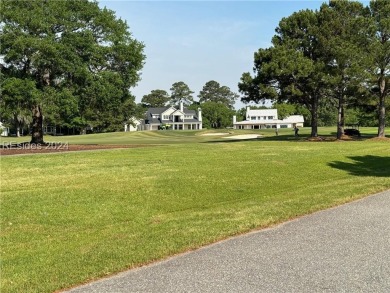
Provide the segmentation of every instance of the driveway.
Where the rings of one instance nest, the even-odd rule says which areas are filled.
[[[121,273],[115,276],[75,288],[67,292],[182,292],[384,292],[390,292],[390,190],[354,202],[307,216],[285,223],[274,228],[251,233],[230,239],[147,266]]]

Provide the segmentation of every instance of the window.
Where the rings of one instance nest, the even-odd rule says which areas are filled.
[[[153,113],[152,118],[160,118],[160,115],[156,114],[154,114]]]
[[[266,120],[267,118],[267,116],[263,116],[263,119]]]
[[[166,120],[170,119],[169,118],[169,115],[163,115],[163,119]]]
[[[250,116],[251,120],[256,120],[256,116],[251,116],[251,118]]]
[[[185,118],[188,119],[192,119],[194,117],[191,115],[185,115]]]
[[[270,120],[273,120],[275,118],[272,116],[268,116],[269,121]]]

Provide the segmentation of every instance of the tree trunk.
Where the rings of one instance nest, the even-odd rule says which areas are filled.
[[[318,135],[318,98],[316,97],[314,97],[311,106],[311,137],[317,137]]]
[[[338,110],[337,129],[337,139],[341,139],[342,136],[344,132],[344,96],[342,95],[340,95],[339,99]]]
[[[383,73],[381,76],[378,83],[379,83],[379,107],[378,116],[379,121],[378,132],[378,137],[385,137],[385,126],[386,122],[385,109],[385,98],[386,92],[385,94],[386,86],[386,81]]]
[[[44,144],[43,137],[43,117],[41,108],[39,105],[35,105],[32,110],[32,135],[31,142],[29,143],[40,144]]]
[[[16,136],[19,137],[20,137],[20,121],[19,123],[18,115],[16,114],[14,114],[14,120],[16,131]]]
[[[379,120],[378,133],[378,137],[385,137],[385,126],[386,122],[385,109],[385,99],[384,95],[380,97],[379,106]]]

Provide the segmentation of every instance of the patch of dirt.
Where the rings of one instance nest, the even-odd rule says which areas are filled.
[[[340,141],[338,142],[347,141],[357,141],[362,140],[362,137],[354,136],[342,135],[341,139],[339,140],[335,137],[320,137],[322,136],[314,137],[310,137],[306,139],[309,141],[317,142],[319,141]],[[390,142],[390,138],[388,137],[372,137],[374,138],[369,138],[369,140],[374,141],[383,141]]]
[[[313,142],[322,141],[334,141],[335,139],[336,138],[324,137],[319,136],[317,137],[310,137],[306,139],[309,141],[315,141]]]
[[[349,140],[347,141],[352,140],[358,140],[361,138],[357,136],[351,136],[343,134],[342,133],[340,140]]]
[[[54,153],[76,151],[86,151],[91,150],[110,149],[129,148],[133,148],[146,147],[151,145],[99,145],[95,144],[87,145],[60,144],[43,144],[41,145],[25,143],[20,143],[22,144],[2,145],[0,149],[0,156],[4,156],[26,154],[49,153]]]
[[[316,137],[311,137],[307,138],[307,141],[315,142],[319,142],[323,141],[325,142],[329,142],[340,141],[338,142],[345,141],[350,141],[361,140],[361,138],[356,136],[354,136],[342,135],[340,139],[339,140],[335,137],[331,136],[332,137],[324,137],[320,136]]]

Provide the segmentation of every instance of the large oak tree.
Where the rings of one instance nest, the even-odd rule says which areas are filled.
[[[49,108],[64,119],[71,119],[85,125],[90,121],[105,120],[104,124],[113,122],[109,119],[115,119],[125,103],[133,98],[128,89],[136,85],[144,62],[143,45],[132,37],[126,22],[116,18],[114,12],[105,8],[101,9],[96,1],[80,0],[33,0],[29,1],[3,0],[1,4],[1,62],[5,72],[3,78],[6,83],[10,77],[29,84],[32,82],[39,94],[24,96],[25,104],[32,112],[32,143],[43,143],[42,118],[50,115],[44,111]],[[12,105],[5,100],[5,107]]]

